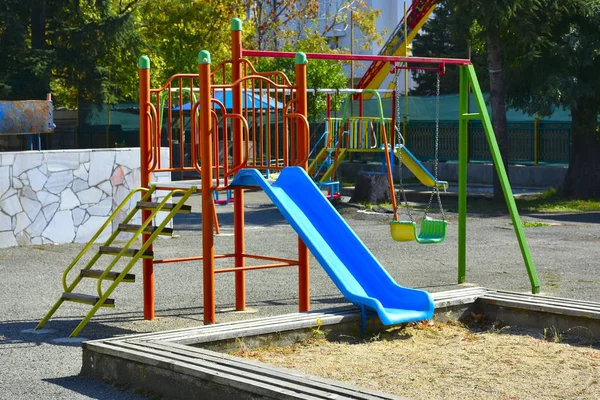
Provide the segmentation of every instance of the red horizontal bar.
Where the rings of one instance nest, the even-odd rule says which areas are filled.
[[[217,273],[233,272],[253,270],[266,269],[286,267],[297,266],[298,262],[294,263],[282,263],[262,265],[251,266],[237,267],[227,268],[215,269],[214,271],[215,275]]]
[[[430,64],[470,65],[471,61],[467,59],[441,58],[413,57],[388,56],[374,55],[341,54],[306,53],[307,58],[312,59],[325,59],[345,61],[369,61],[392,62],[423,63]],[[242,50],[242,56],[253,57],[267,57],[290,58],[294,58],[297,53],[293,52],[261,51],[263,50]]]

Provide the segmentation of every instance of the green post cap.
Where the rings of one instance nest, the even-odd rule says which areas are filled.
[[[210,64],[211,62],[211,57],[209,51],[205,50],[203,50],[198,53],[198,64]]]
[[[298,52],[295,56],[295,64],[298,65],[303,64],[307,64],[307,58],[306,54],[302,52]]]
[[[242,21],[238,18],[234,18],[232,21],[231,26],[231,30],[234,31],[241,31],[242,29]]]
[[[149,57],[145,56],[141,56],[138,61],[138,68],[141,69],[150,69],[150,61]]]

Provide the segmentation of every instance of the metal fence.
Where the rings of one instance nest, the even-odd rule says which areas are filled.
[[[508,123],[509,163],[528,164],[568,164],[570,159],[571,127],[570,122],[543,122],[534,121],[530,122]],[[406,127],[406,145],[419,159],[426,160],[433,159],[435,154],[435,121],[409,121]],[[443,161],[454,161],[458,159],[458,121],[439,121],[439,159]],[[468,159],[472,162],[487,162],[492,160],[482,123],[478,121],[469,121]]]

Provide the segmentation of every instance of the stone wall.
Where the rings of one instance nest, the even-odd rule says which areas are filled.
[[[0,153],[0,248],[23,245],[57,243],[87,243],[116,208],[132,190],[140,186],[139,148],[35,151]],[[113,227],[107,228],[99,239],[104,241],[135,203],[134,198],[113,223]],[[170,173],[158,173],[153,176],[153,181],[170,181]],[[162,149],[162,161],[168,163],[168,149]]]

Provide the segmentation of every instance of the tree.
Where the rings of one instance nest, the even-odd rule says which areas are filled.
[[[513,60],[507,76],[510,104],[527,111],[532,114],[550,115],[555,108],[560,107],[570,109],[572,118],[571,159],[565,179],[560,192],[563,196],[579,198],[600,198],[600,132],[598,126],[598,115],[600,111],[600,23],[600,0],[568,0],[559,4],[547,3],[545,8],[540,9],[540,22],[530,34],[526,51],[517,46],[511,53]]]
[[[150,58],[152,63],[152,84],[156,86],[161,85],[172,75],[178,73],[192,73],[197,72],[197,55],[200,50],[208,50],[211,54],[212,61],[215,65],[230,58],[231,52],[230,47],[231,33],[230,21],[235,17],[243,16],[245,8],[242,0],[211,0],[184,2],[177,0],[164,0],[160,2],[152,1],[146,1],[141,4],[138,15],[140,33],[148,43],[144,51]],[[245,42],[251,41],[253,30],[251,25],[244,23]]]
[[[340,89],[346,87],[347,77],[343,70],[342,63],[328,60],[310,59],[307,68],[307,87],[314,89],[325,88]],[[284,46],[283,51],[294,51],[328,53],[335,53],[336,51],[330,49],[325,38],[318,33],[313,31],[305,32],[306,37],[297,42],[295,46],[288,44]],[[279,58],[260,58],[257,64],[257,69],[264,71],[283,71],[293,83],[295,80],[295,65],[293,59]],[[317,122],[323,117],[327,107],[326,100],[326,95],[316,93],[308,97],[308,118],[310,122]]]
[[[486,77],[487,67],[487,62],[485,58],[485,50],[475,47],[475,51],[471,51],[471,26],[463,21],[452,8],[452,0],[441,0],[437,6],[433,17],[428,20],[412,43],[412,56],[426,57],[469,58],[470,53],[472,61],[480,80],[480,85],[485,88],[489,88],[489,82]],[[417,86],[410,93],[419,96],[432,96],[436,94],[436,78],[437,72],[416,70],[411,73]],[[459,69],[452,66],[446,66],[445,76],[440,80],[440,94],[454,94],[458,92],[459,84]],[[479,42],[475,42],[474,46],[478,46]]]

